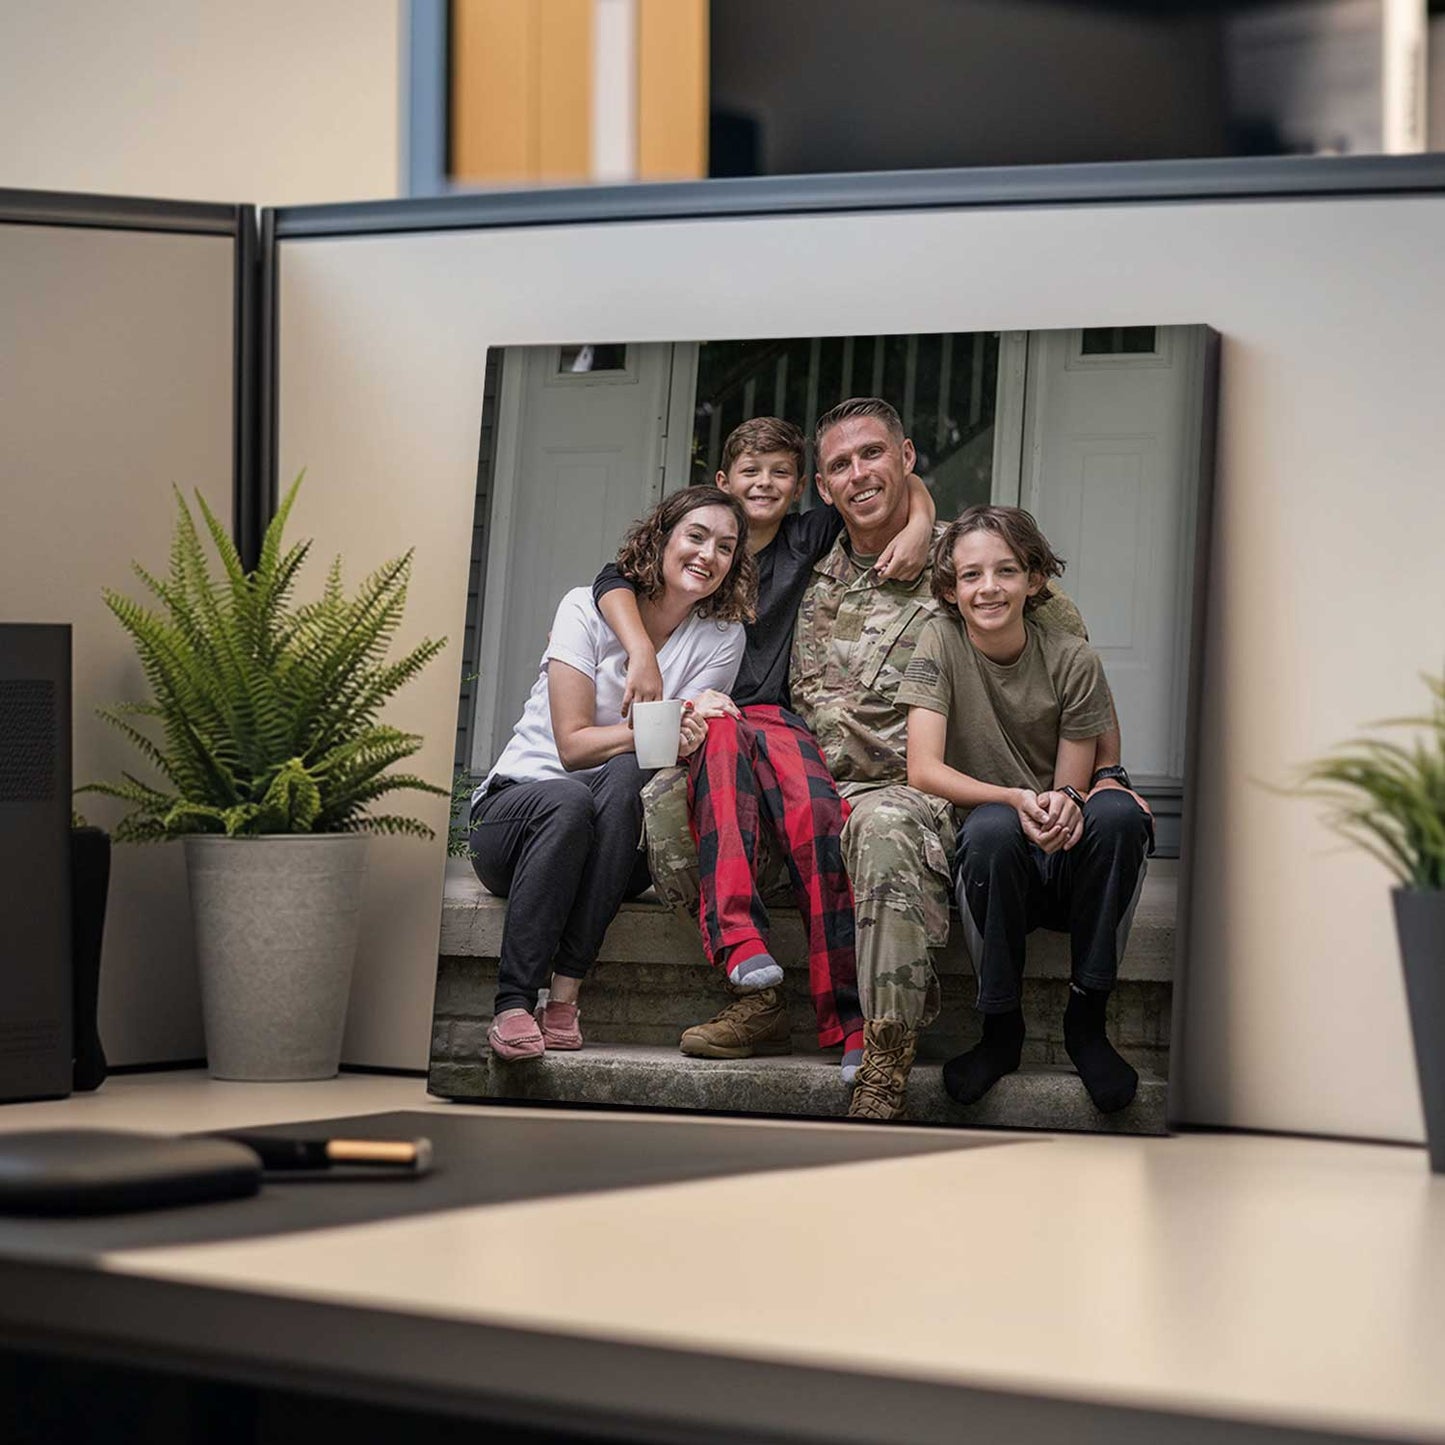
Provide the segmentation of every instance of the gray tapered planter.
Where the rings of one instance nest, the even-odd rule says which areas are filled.
[[[337,1074],[356,947],[368,838],[358,834],[308,834],[234,838],[198,834],[184,839],[195,934],[209,1071],[215,1078],[254,1081],[310,1080]]]
[[[1445,891],[1398,888],[1393,891],[1396,917],[1432,1171],[1445,1174]]]

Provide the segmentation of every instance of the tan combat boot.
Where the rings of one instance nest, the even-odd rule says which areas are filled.
[[[864,1050],[848,1112],[850,1118],[885,1120],[901,1118],[905,1113],[907,1079],[915,1058],[918,1032],[898,1020],[865,1020]]]
[[[690,1028],[681,1035],[680,1050],[685,1056],[738,1060],[760,1054],[785,1054],[791,1051],[790,1025],[783,990],[777,986],[755,991],[735,993],[734,1000],[710,1021]]]

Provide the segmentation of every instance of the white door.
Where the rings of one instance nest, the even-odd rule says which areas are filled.
[[[602,565],[614,557],[628,526],[662,496],[667,480],[669,413],[690,433],[692,395],[673,397],[674,348],[669,345],[509,348],[504,356],[497,412],[497,435],[471,767],[476,774],[486,771],[505,743],[531,689],[557,603],[568,588],[590,583]]]
[[[1062,584],[1078,604],[1106,669],[1120,718],[1126,763],[1135,779],[1167,787],[1182,785],[1192,565],[1198,496],[1205,332],[1201,326],[1040,332],[1030,335],[1020,503],[1032,512],[1067,567]]]

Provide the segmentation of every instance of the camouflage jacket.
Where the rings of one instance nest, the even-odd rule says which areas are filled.
[[[941,608],[930,591],[931,566],[915,582],[879,581],[852,559],[844,532],[817,565],[799,609],[790,664],[790,688],[793,706],[816,735],[824,757],[844,797],[906,780],[907,710],[895,706],[894,696],[926,620]]]
[[[906,783],[907,710],[893,700],[926,621],[943,607],[931,593],[931,564],[914,582],[878,581],[870,570],[859,567],[848,550],[846,531],[814,568],[814,574],[799,607],[790,664],[790,691],[794,709],[811,728],[844,798],[876,788]],[[1053,598],[1033,614],[1037,621],[1088,637],[1076,607],[1056,582],[1052,584]]]

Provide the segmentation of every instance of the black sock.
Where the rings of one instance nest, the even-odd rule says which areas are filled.
[[[1124,1108],[1134,1098],[1138,1082],[1138,1073],[1113,1047],[1105,1034],[1105,1010],[1108,990],[1083,990],[1072,984],[1064,1019],[1065,1047],[1095,1105],[1101,1112],[1108,1113]]]
[[[960,1104],[977,1103],[999,1079],[1019,1068],[1025,1031],[1024,1018],[1020,1007],[1006,1013],[984,1015],[983,1035],[979,1044],[945,1064],[942,1072],[944,1085],[949,1095]]]

